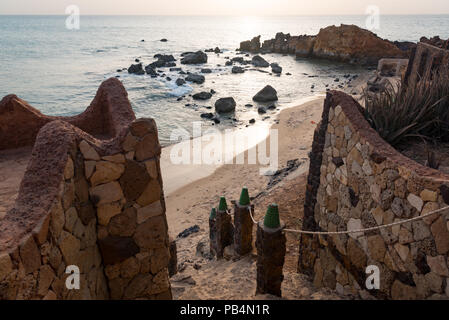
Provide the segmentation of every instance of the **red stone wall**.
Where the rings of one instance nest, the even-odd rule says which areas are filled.
[[[40,129],[35,140],[32,157],[23,179],[15,206],[0,223],[0,299],[171,299],[171,291],[168,279],[168,266],[170,258],[167,221],[165,215],[165,205],[159,161],[161,148],[159,144],[156,123],[151,119],[135,120],[123,87],[118,80],[112,79],[104,82],[90,108],[80,117],[70,118],[70,122],[77,123],[79,127],[62,120],[50,121]],[[67,290],[65,283],[67,277],[66,268],[69,264],[79,267],[81,275],[80,290]],[[100,140],[78,128],[83,127],[102,134],[113,135],[112,139]],[[90,121],[101,114],[105,121],[100,119],[100,127]],[[32,124],[37,126],[38,120],[46,117],[39,115]]]

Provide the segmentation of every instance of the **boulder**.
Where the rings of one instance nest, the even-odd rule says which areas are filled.
[[[198,51],[194,53],[186,53],[181,60],[181,64],[200,64],[207,63],[208,59],[208,58],[207,54],[201,51]]]
[[[193,95],[193,99],[196,100],[207,100],[211,98],[212,96],[213,95],[209,92],[199,92],[201,93],[197,93]]]
[[[154,54],[154,58],[155,58],[161,61],[166,62],[172,62],[176,61],[176,60],[173,55],[156,54],[155,56]]]
[[[131,65],[128,69],[128,73],[131,74],[144,75],[145,73],[145,71],[143,69],[142,63],[138,63],[140,64],[135,64]]]
[[[277,93],[277,92],[272,86],[268,85],[265,87],[260,91],[253,97],[253,100],[257,102],[269,102],[276,101],[278,100]]]
[[[179,77],[176,81],[176,84],[179,86],[181,86],[187,83],[186,82],[184,79],[180,78]]]
[[[269,63],[263,58],[260,56],[258,55],[253,57],[251,62],[253,66],[258,67],[269,67]]]
[[[232,73],[235,74],[244,73],[245,71],[242,67],[236,66],[235,65],[232,69]]]
[[[235,111],[236,103],[234,99],[235,98],[229,97],[225,98],[222,98],[217,100],[215,104],[215,108],[216,112],[220,114],[225,113],[229,113]]]
[[[191,82],[199,84],[201,84],[205,82],[205,77],[202,75],[193,74],[189,74],[186,78],[185,80]]]
[[[272,63],[271,65],[272,71],[273,73],[277,74],[281,74],[283,69],[276,63]]]
[[[370,31],[366,30],[354,25],[342,25],[338,27],[332,26],[320,30],[319,34],[317,35],[312,54],[316,57],[346,62],[353,64],[370,65],[376,65],[381,58],[405,58],[407,54],[401,50],[391,42],[382,39]]]

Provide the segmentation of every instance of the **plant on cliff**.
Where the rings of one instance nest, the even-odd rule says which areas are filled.
[[[385,89],[378,94],[374,95],[365,93],[365,116],[367,120],[378,133],[385,140],[393,146],[396,146],[410,138],[420,137],[433,142],[440,141],[449,141],[449,70],[445,68],[433,72],[431,76],[408,86],[400,85],[397,89],[391,85],[387,85]]]

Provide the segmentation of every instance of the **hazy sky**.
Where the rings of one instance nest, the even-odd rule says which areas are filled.
[[[449,0],[323,0],[125,0],[12,0],[0,0],[0,14],[55,14],[64,15],[66,6],[74,4],[78,5],[82,14],[105,14],[118,15],[122,14],[167,15],[308,15],[357,14],[364,14],[368,5],[378,5],[382,14],[449,14]]]

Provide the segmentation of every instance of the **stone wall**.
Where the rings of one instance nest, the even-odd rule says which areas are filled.
[[[156,125],[153,119],[135,119],[124,88],[118,79],[109,79],[102,84],[88,114],[102,115],[97,122],[109,125],[101,129],[104,136],[114,137],[106,140],[98,139],[66,121],[60,119],[48,122],[39,131],[35,140],[31,159],[23,179],[15,206],[0,223],[0,299],[171,299],[171,289],[168,279],[169,245],[164,196],[159,161],[161,148],[159,144]],[[65,285],[66,269],[70,264],[79,267],[81,275],[80,290],[68,290]]]
[[[323,115],[314,137],[305,206],[304,229],[318,231],[345,231],[378,226],[422,215],[449,205],[449,176],[421,165],[403,156],[384,141],[369,125],[364,118],[362,108],[355,100],[341,92],[331,91],[325,101]],[[430,216],[422,220],[367,233],[331,236],[301,236],[298,270],[311,276],[316,286],[325,286],[340,292],[359,294],[364,298],[369,294],[382,299],[404,299],[447,298],[449,294],[448,254],[449,250],[449,214]],[[368,265],[376,265],[380,268],[381,290],[366,291],[365,284],[367,277],[365,270]]]
[[[429,78],[431,75],[431,73],[441,66],[449,66],[449,50],[442,49],[431,45],[426,43],[420,42],[415,49],[412,50],[411,56],[405,77],[404,82],[407,84],[413,84],[420,79],[425,78]]]

